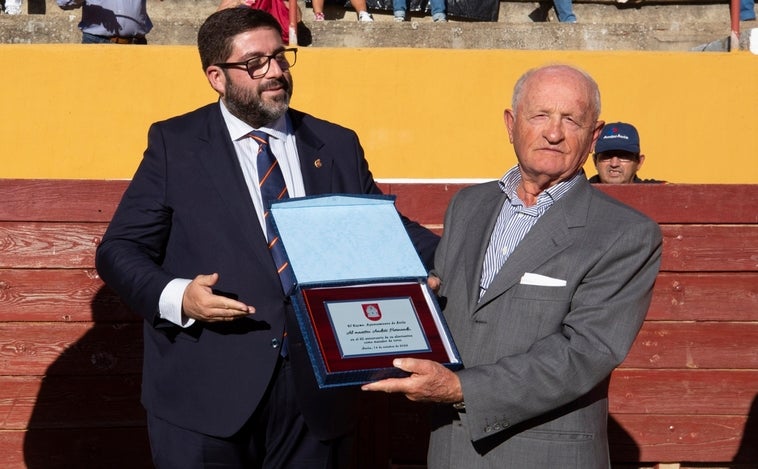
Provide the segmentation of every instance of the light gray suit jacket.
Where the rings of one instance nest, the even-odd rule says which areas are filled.
[[[662,233],[654,221],[593,188],[584,178],[544,214],[511,255],[482,298],[478,299],[484,254],[499,211],[506,200],[496,181],[462,189],[452,200],[446,215],[444,233],[435,258],[436,274],[441,278],[440,303],[465,366],[459,373],[465,401],[465,411],[459,413],[446,405],[435,408],[428,460],[429,468],[576,468],[580,469],[609,467],[607,432],[607,385],[610,372],[623,361],[645,317],[660,264]],[[530,279],[526,272],[565,282],[565,286],[545,286],[542,278]]]

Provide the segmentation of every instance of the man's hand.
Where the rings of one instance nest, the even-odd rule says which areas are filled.
[[[410,358],[398,358],[393,361],[394,366],[412,374],[407,378],[391,378],[363,385],[361,389],[365,391],[382,391],[390,393],[403,393],[411,401],[446,403],[455,403],[463,401],[463,396],[460,381],[457,375],[442,365],[434,361]]]
[[[182,302],[183,313],[188,317],[200,321],[211,322],[230,321],[256,312],[254,308],[243,303],[226,297],[214,294],[211,288],[217,283],[219,276],[217,272],[209,275],[199,275],[192,280],[185,290]]]
[[[432,291],[436,294],[437,294],[441,285],[441,280],[436,276],[432,274],[430,274],[427,279],[427,284]]]

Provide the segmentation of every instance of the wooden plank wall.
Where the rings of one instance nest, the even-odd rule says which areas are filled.
[[[94,268],[94,251],[127,184],[122,182],[41,180],[0,180],[0,370],[0,466],[7,468],[151,467],[143,411],[139,402],[142,352],[141,323],[99,279]]]
[[[126,186],[126,181],[0,180],[0,460],[3,468],[151,467],[139,393],[142,344],[139,322],[101,282],[94,269],[94,250]],[[664,260],[647,320],[626,362],[611,376],[611,430],[614,467],[645,467],[660,462],[681,462],[683,467],[758,467],[758,185],[665,185],[606,186],[602,189],[651,216],[661,224],[664,235]],[[425,407],[395,396],[369,395],[359,435],[362,452],[357,462],[360,468],[423,467],[427,434]],[[405,214],[440,232],[446,204],[461,184],[381,184],[385,192],[397,194],[397,206]]]

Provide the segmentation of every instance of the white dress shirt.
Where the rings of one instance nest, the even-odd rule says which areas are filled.
[[[248,135],[253,130],[261,130],[269,135],[269,145],[281,168],[290,198],[306,196],[294,134],[291,123],[287,114],[267,126],[256,129],[231,114],[222,101],[219,101],[223,118],[231,138],[247,186],[253,201],[253,206],[265,236],[266,233],[263,204],[258,182],[257,159],[258,143]],[[168,283],[162,292],[159,302],[160,317],[183,327],[188,327],[194,323],[194,319],[188,318],[182,314],[182,303],[184,292],[192,279],[177,278]]]

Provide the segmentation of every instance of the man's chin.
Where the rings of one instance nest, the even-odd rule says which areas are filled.
[[[263,106],[271,112],[276,113],[282,113],[286,112],[289,107],[289,102],[290,100],[288,95],[285,93],[281,95],[269,96],[264,94],[262,97],[262,102]]]
[[[618,175],[610,175],[605,177],[605,178],[608,182],[609,183],[620,184],[625,182],[625,180],[624,176]]]
[[[273,106],[268,108],[269,113],[272,117],[272,121],[277,119],[284,115],[288,111],[289,107],[288,103],[282,103],[281,105]]]

